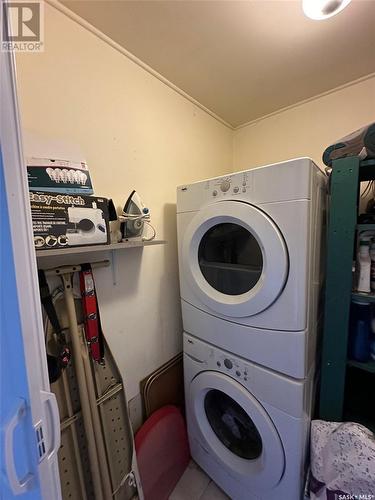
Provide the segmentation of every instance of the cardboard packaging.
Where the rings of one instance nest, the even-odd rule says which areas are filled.
[[[108,207],[108,202],[107,198],[89,196],[65,194],[59,194],[44,192],[29,192],[30,199],[35,249],[53,249],[77,246],[101,245],[110,243]]]
[[[33,158],[26,158],[27,167],[29,190],[32,191],[55,192],[74,194],[84,194],[88,195],[93,194],[93,189],[89,171],[86,162],[78,162],[67,160],[63,160],[43,158]]]

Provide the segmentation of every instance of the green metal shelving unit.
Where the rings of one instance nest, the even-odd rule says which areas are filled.
[[[357,224],[360,182],[375,179],[375,160],[362,161],[357,157],[338,159],[333,162],[333,168],[330,179],[330,201],[327,243],[327,255],[325,305],[325,314],[323,332],[321,382],[320,397],[320,418],[327,420],[342,421],[350,411],[346,411],[345,404],[345,392],[351,370],[360,370],[366,376],[372,376],[375,372],[375,362],[359,363],[347,360],[347,353],[350,305],[352,297],[358,300],[375,302],[375,294],[365,294],[352,292],[352,265],[357,231],[375,230],[375,224]],[[367,418],[356,415],[352,418],[368,425]]]

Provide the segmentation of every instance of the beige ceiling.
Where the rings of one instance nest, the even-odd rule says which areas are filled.
[[[154,69],[174,84],[232,125],[237,126],[359,78],[375,71],[375,0],[354,0],[345,10],[335,17],[324,21],[312,21],[303,16],[300,0],[201,1],[89,0],[64,0],[65,5]]]

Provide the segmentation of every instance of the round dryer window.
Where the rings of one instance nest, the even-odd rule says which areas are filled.
[[[247,292],[255,286],[261,277],[263,266],[263,260],[261,247],[251,232],[239,224],[229,223],[220,223],[209,229],[203,236],[199,245],[198,254],[199,265],[202,273],[205,278],[210,285],[221,293],[229,295],[239,295]]]
[[[275,425],[265,408],[247,389],[231,377],[219,372],[209,371],[202,371],[191,381],[188,399],[188,409],[193,431],[194,437],[207,452],[211,454],[213,459],[237,478],[246,483],[250,481],[254,488],[268,486],[270,489],[280,481],[285,467],[285,460],[284,449]]]
[[[284,239],[279,229],[270,217],[263,211],[247,203],[239,201],[219,201],[200,210],[192,219],[185,232],[182,248],[182,270],[190,286],[198,307],[200,302],[215,312],[224,316],[237,318],[254,315],[266,309],[278,298],[284,287],[288,276],[289,266],[288,254]]]

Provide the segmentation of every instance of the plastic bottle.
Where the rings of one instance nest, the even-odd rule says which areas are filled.
[[[357,257],[359,268],[359,273],[358,286],[357,288],[359,292],[365,292],[369,293],[371,291],[370,284],[371,267],[370,248],[370,239],[361,239],[359,245]]]
[[[374,292],[375,292],[375,241],[373,240],[372,240],[370,248],[371,268],[371,274],[370,283],[371,291]]]
[[[371,308],[370,303],[352,301],[350,315],[349,346],[349,350],[348,354],[349,358],[361,362],[367,362],[370,358],[371,321]]]

